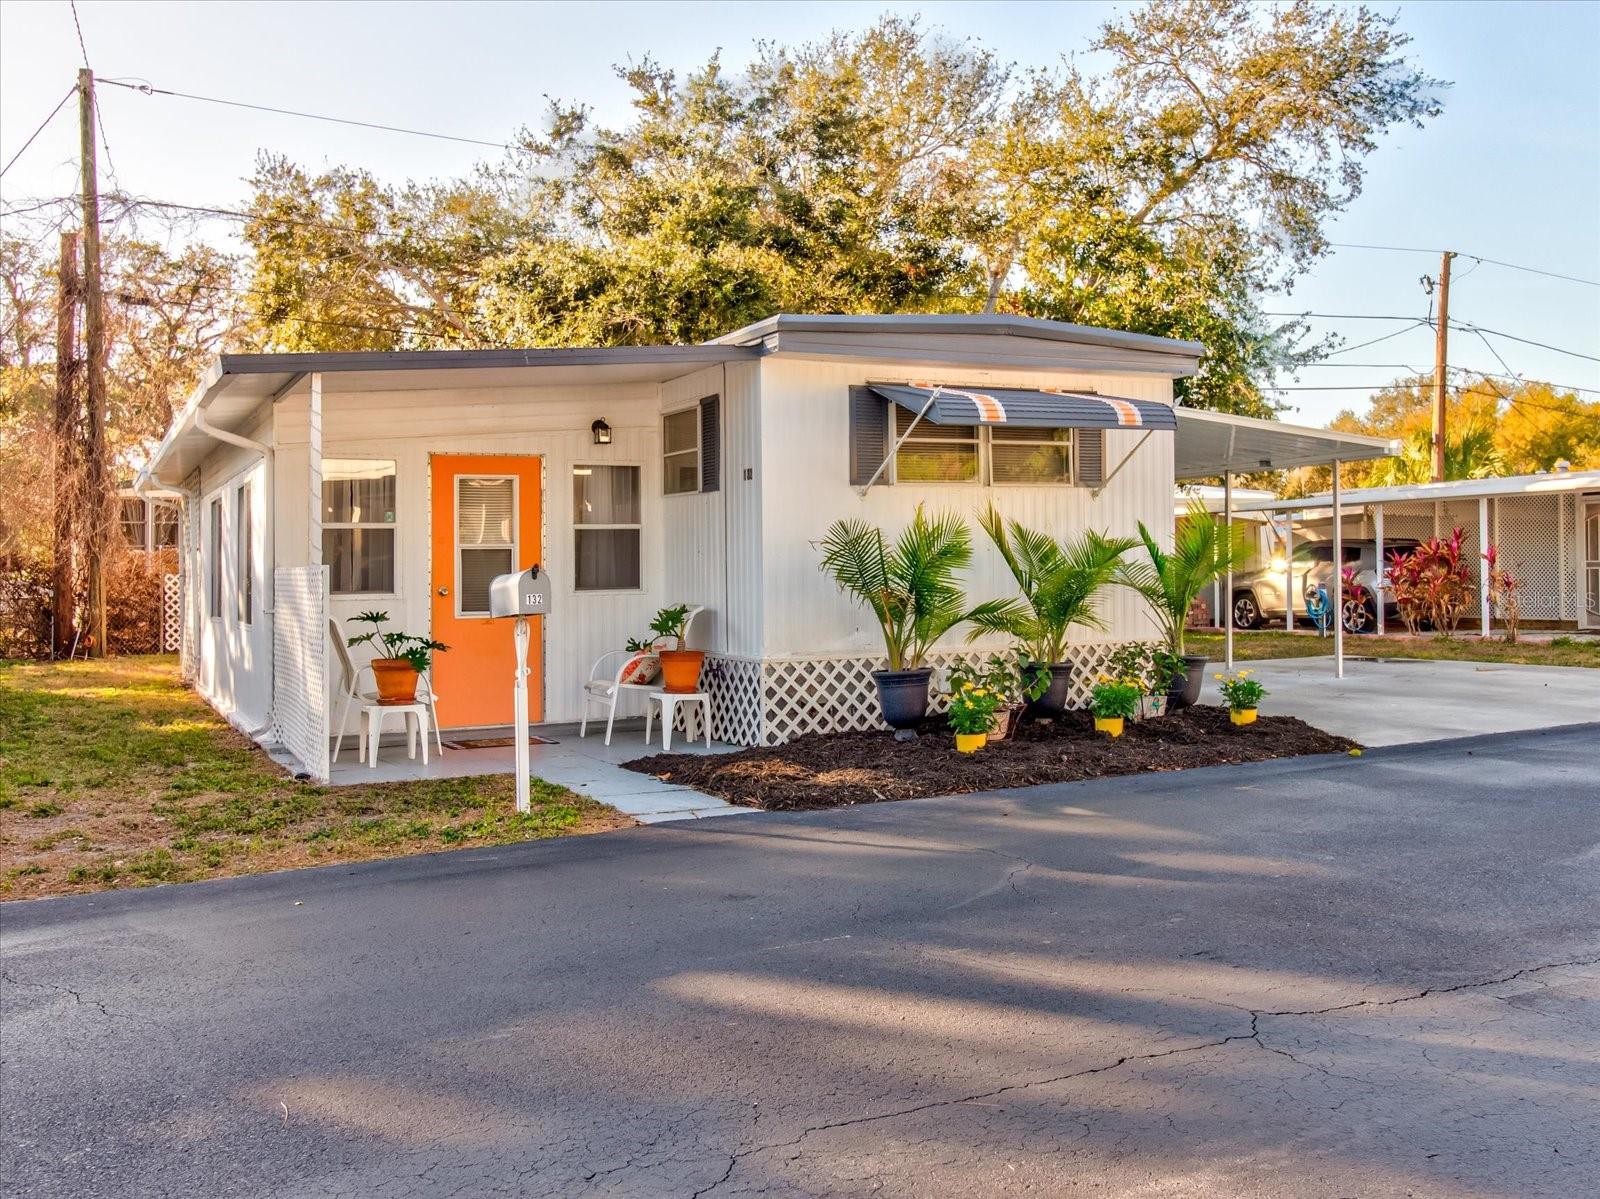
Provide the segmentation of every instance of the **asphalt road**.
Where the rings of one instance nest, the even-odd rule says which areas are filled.
[[[727,818],[481,852],[5,907],[0,1187],[15,1196],[883,1196],[1038,1195],[1576,1196],[1600,1194],[1600,726],[1406,749],[808,814]]]

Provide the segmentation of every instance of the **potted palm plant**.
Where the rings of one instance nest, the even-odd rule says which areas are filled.
[[[429,638],[383,629],[390,618],[388,612],[368,611],[355,616],[355,622],[373,625],[368,632],[347,638],[348,646],[367,644],[382,648],[384,656],[376,657],[370,663],[378,689],[379,701],[386,704],[407,704],[414,703],[419,676],[430,667],[432,653],[447,651],[449,647]]]
[[[844,590],[869,607],[880,626],[886,650],[887,669],[872,672],[885,722],[908,739],[926,714],[931,670],[925,663],[928,652],[939,639],[963,621],[987,619],[1006,604],[991,600],[970,609],[954,579],[971,562],[971,532],[958,516],[948,513],[929,517],[919,505],[912,521],[891,545],[879,529],[861,520],[839,520],[830,526],[820,544],[823,570]]]
[[[1073,666],[1067,659],[1068,632],[1075,626],[1104,628],[1103,620],[1093,604],[1098,594],[1115,579],[1123,555],[1137,543],[1132,539],[1107,537],[1091,529],[1073,541],[1059,542],[1014,520],[1006,524],[992,504],[979,520],[1016,580],[1022,599],[973,616],[974,637],[986,631],[1004,632],[1017,640],[1031,663],[1049,671],[1050,681],[1043,693],[1029,697],[1028,714],[1058,719],[1065,711],[1069,700]]]
[[[1137,526],[1148,560],[1124,562],[1118,573],[1118,580],[1142,595],[1161,630],[1169,653],[1182,659],[1182,670],[1172,670],[1167,687],[1167,710],[1193,705],[1199,698],[1208,656],[1185,654],[1185,632],[1188,615],[1198,597],[1215,578],[1244,569],[1253,553],[1243,529],[1234,529],[1231,536],[1202,505],[1195,505],[1176,525],[1171,551],[1164,550],[1142,521]]]

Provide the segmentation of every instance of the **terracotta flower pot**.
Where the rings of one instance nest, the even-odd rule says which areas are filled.
[[[1124,730],[1124,717],[1095,717],[1094,724],[1097,731],[1107,733],[1113,738],[1121,737]]]
[[[699,690],[699,679],[705,651],[687,650],[669,650],[663,649],[656,652],[660,662],[664,690],[673,693],[691,693]]]
[[[955,745],[957,752],[965,754],[973,753],[982,748],[986,745],[988,736],[986,733],[955,733]]]
[[[409,704],[415,702],[419,674],[408,660],[395,658],[378,658],[371,662],[378,690],[379,702],[386,704]]]
[[[988,741],[1000,741],[1005,739],[1010,733],[1022,710],[1022,705],[1008,705],[997,709],[994,715],[992,724],[987,734]]]
[[[1246,725],[1254,723],[1257,719],[1258,713],[1257,708],[1245,708],[1247,709],[1230,710],[1230,721],[1235,725]]]

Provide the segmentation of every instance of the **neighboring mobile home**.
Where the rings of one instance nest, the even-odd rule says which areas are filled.
[[[1196,371],[1200,344],[1012,316],[776,316],[705,345],[497,351],[232,355],[219,359],[160,445],[140,481],[184,494],[185,669],[205,698],[252,736],[278,738],[316,775],[326,775],[331,687],[325,619],[384,609],[396,626],[452,645],[434,661],[442,725],[460,730],[502,726],[511,718],[510,624],[486,619],[486,587],[491,576],[539,561],[552,579],[553,607],[534,640],[533,719],[573,722],[591,662],[643,632],[656,608],[678,602],[705,605],[710,619],[697,630],[718,739],[768,744],[811,730],[871,726],[877,714],[868,674],[883,653],[874,621],[820,573],[814,543],[837,517],[863,517],[893,535],[922,503],[971,517],[986,504],[1061,537],[1091,529],[1132,536],[1139,522],[1170,535],[1174,476],[1172,381]],[[1154,627],[1130,592],[1105,601],[1107,628],[1082,642],[1086,667],[1112,643],[1151,636]],[[966,584],[974,599],[1012,593],[1011,580],[974,525],[977,558]]]

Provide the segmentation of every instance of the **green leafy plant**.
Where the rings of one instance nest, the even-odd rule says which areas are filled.
[[[841,588],[869,606],[881,627],[890,671],[920,669],[930,648],[948,631],[966,621],[983,622],[1008,606],[1005,601],[993,600],[968,608],[965,595],[955,582],[957,572],[969,566],[972,553],[970,531],[960,517],[946,513],[929,518],[920,504],[913,519],[891,546],[879,529],[861,520],[840,520],[831,525],[820,544],[823,556],[821,566]]]
[[[992,690],[1000,696],[1002,705],[1018,704],[1040,697],[1050,686],[1050,674],[1047,667],[1030,661],[1023,652],[1015,652],[1009,655],[996,653],[980,664],[959,663],[949,670],[950,692],[955,692],[968,683]]]
[[[1231,675],[1217,673],[1213,676],[1220,684],[1219,689],[1225,706],[1228,710],[1237,712],[1257,708],[1261,699],[1268,693],[1260,682],[1250,677],[1254,672],[1243,668]]]
[[[1102,675],[1091,695],[1091,710],[1097,719],[1111,719],[1116,718],[1131,719],[1137,714],[1143,691],[1139,682],[1127,679],[1113,679]]]
[[[947,716],[948,723],[955,732],[965,734],[987,733],[993,725],[996,712],[1004,700],[1004,696],[990,688],[968,681],[961,684],[952,694]]]
[[[680,604],[660,609],[650,623],[649,630],[659,639],[672,638],[676,647],[682,648],[686,637],[686,625],[689,612],[689,606]]]
[[[404,660],[420,674],[430,668],[433,652],[448,652],[449,646],[430,638],[384,629],[391,616],[386,612],[368,611],[354,617],[356,623],[369,624],[373,626],[368,632],[348,637],[347,644],[352,647],[362,644],[381,646],[383,657]]]
[[[1236,526],[1231,533],[1198,503],[1176,524],[1172,550],[1164,550],[1142,521],[1137,527],[1148,558],[1143,561],[1124,561],[1118,571],[1118,581],[1138,592],[1145,600],[1160,627],[1169,652],[1180,657],[1184,652],[1186,622],[1195,601],[1213,580],[1231,571],[1240,572],[1254,555],[1245,530]]]
[[[1001,632],[1016,638],[1034,663],[1049,664],[1065,661],[1069,631],[1074,626],[1104,629],[1104,621],[1093,605],[1097,595],[1116,578],[1123,555],[1137,543],[1133,539],[1109,538],[1092,530],[1069,542],[1059,542],[1014,520],[1006,523],[992,504],[980,517],[980,522],[1012,574],[1021,594],[1021,602],[1014,601],[974,619],[974,638],[986,631]]]

